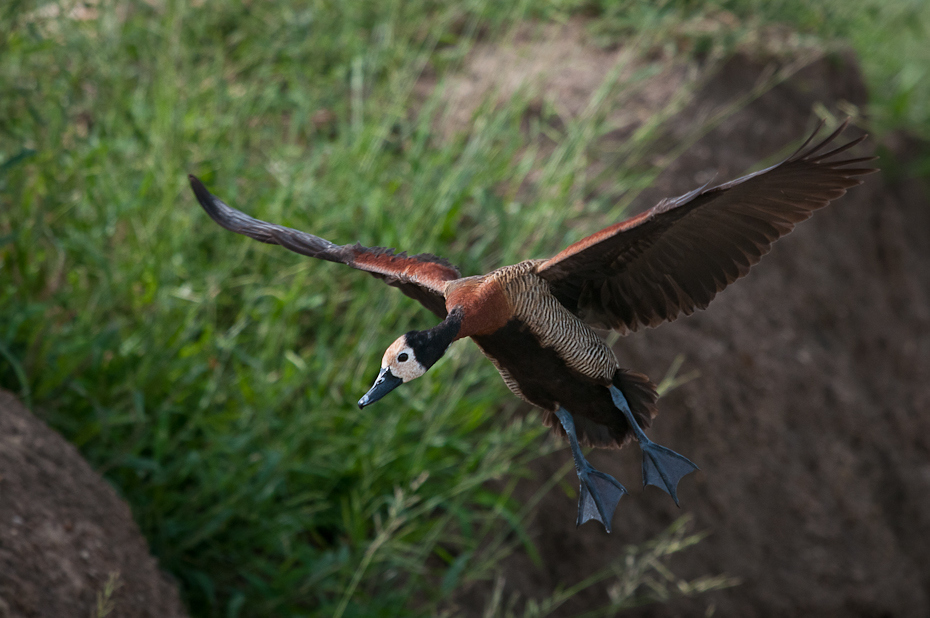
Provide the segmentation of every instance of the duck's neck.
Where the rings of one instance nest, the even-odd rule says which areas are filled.
[[[433,328],[422,331],[415,331],[407,334],[407,339],[416,352],[418,361],[428,368],[440,359],[451,344],[457,337],[461,328],[463,319],[463,310],[459,307],[455,307],[448,314],[445,320]]]
[[[455,337],[460,338],[491,334],[505,325],[512,315],[513,309],[499,277],[485,276],[467,278],[449,284],[446,294],[447,306],[461,311],[461,326]]]

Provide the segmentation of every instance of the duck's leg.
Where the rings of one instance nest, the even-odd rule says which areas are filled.
[[[611,520],[616,507],[622,496],[627,493],[625,488],[612,477],[593,468],[582,454],[577,438],[573,417],[568,411],[561,407],[555,412],[568,436],[570,443],[575,466],[580,482],[578,519],[576,525],[579,526],[591,519],[601,522],[609,534],[611,530]]]
[[[635,436],[643,452],[643,485],[654,485],[667,492],[678,506],[677,485],[681,478],[699,468],[687,458],[665,447],[652,442],[645,434],[636,421],[623,394],[614,386],[610,386],[613,401],[617,408],[621,410],[632,428]]]

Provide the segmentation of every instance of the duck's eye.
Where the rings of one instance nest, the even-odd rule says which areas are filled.
[[[407,353],[402,353],[398,355],[397,360],[400,362],[405,362],[407,361],[409,357]]]

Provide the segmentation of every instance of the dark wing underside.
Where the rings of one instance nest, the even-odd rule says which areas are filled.
[[[856,166],[876,157],[839,159],[835,158],[864,140],[866,135],[819,155],[848,125],[848,120],[824,140],[808,148],[820,126],[793,156],[774,166],[710,189],[701,188],[674,199],[665,199],[650,210],[598,232],[574,244],[539,266],[536,272],[550,283],[551,291],[561,303],[588,323],[626,333],[644,326],[654,326],[706,307],[718,292],[743,275],[769,251],[773,242],[793,229],[795,225],[863,181],[859,177],[877,170]]]
[[[212,219],[226,229],[265,243],[279,245],[298,253],[312,257],[345,264],[357,269],[368,272],[416,300],[443,320],[447,314],[443,292],[445,282],[461,277],[458,269],[444,259],[428,254],[409,256],[405,253],[395,254],[393,249],[377,248],[368,248],[358,244],[340,246],[308,233],[258,220],[230,207],[209,192],[197,178],[190,174],[189,179],[197,200]]]

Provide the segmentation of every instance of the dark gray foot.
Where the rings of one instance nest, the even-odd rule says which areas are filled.
[[[555,412],[563,426],[569,439],[576,470],[580,483],[577,527],[592,519],[602,523],[609,534],[611,530],[611,519],[618,503],[622,496],[627,493],[624,487],[612,477],[593,468],[584,457],[578,443],[573,417],[563,407]]]
[[[643,485],[653,485],[667,492],[678,506],[677,485],[684,476],[700,468],[685,457],[672,450],[651,441],[641,429],[635,419],[623,394],[615,387],[611,386],[611,395],[615,404],[623,413],[631,426],[643,452]]]
[[[643,454],[643,485],[654,485],[667,492],[678,506],[679,502],[677,495],[677,485],[681,478],[690,473],[699,469],[695,464],[685,457],[665,447],[650,441],[650,442],[640,444]]]
[[[611,476],[589,467],[588,471],[579,472],[580,487],[578,519],[575,525],[580,526],[588,521],[593,519],[602,523],[609,534],[611,530],[611,519],[620,500],[627,492],[623,486]]]

